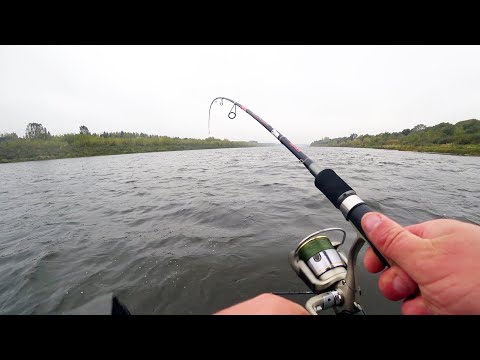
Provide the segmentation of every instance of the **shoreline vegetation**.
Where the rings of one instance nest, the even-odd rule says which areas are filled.
[[[111,133],[91,134],[85,126],[80,126],[80,134],[51,135],[41,124],[31,123],[27,126],[26,134],[24,138],[19,137],[14,133],[0,135],[0,163],[7,163],[29,161],[109,155],[151,152],[225,148],[265,146],[255,141],[235,141],[223,140],[211,137],[204,139],[183,138],[153,135],[149,135],[142,133],[117,132]]]
[[[348,137],[331,138],[325,137],[311,143],[310,146],[317,147],[340,147],[371,148],[393,150],[438,153],[464,155],[480,156],[480,121],[476,119],[471,119],[458,122],[454,125],[449,123],[441,123],[437,125],[428,127],[422,124],[417,125],[413,128],[391,133],[387,132],[376,135],[362,135],[352,134]]]

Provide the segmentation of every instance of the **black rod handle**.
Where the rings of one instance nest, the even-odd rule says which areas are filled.
[[[364,215],[369,212],[373,212],[356,194],[356,192],[347,184],[331,169],[325,169],[318,173],[318,174],[315,178],[315,185],[330,201],[337,209],[340,209],[346,220],[351,222],[354,227],[370,245],[377,256],[384,265],[385,266],[390,267],[389,263],[368,238],[365,233],[361,225],[361,221]]]

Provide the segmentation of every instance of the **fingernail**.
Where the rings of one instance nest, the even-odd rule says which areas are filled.
[[[410,289],[403,280],[403,279],[398,276],[395,276],[392,282],[392,286],[394,290],[398,293],[402,295],[407,294],[410,292]]]
[[[372,231],[381,223],[382,219],[380,215],[373,213],[367,213],[363,221],[364,230],[367,232],[371,232]]]

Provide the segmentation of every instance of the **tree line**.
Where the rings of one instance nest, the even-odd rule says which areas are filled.
[[[79,135],[90,135],[102,137],[107,138],[107,137],[132,138],[154,138],[159,136],[157,135],[151,135],[143,133],[129,132],[120,131],[120,132],[104,132],[99,134],[91,133],[87,126],[81,125],[79,128]],[[52,138],[52,136],[42,124],[38,123],[29,123],[26,128],[25,132],[24,139],[42,139],[44,140]],[[21,138],[15,133],[5,133],[0,135],[0,141],[15,140]],[[74,134],[65,134],[68,135],[76,135]],[[59,136],[65,136],[64,134]]]
[[[312,142],[310,146],[328,146],[351,147],[384,148],[403,150],[415,150],[424,151],[459,153],[480,155],[480,121],[476,119],[469,119],[452,124],[445,122],[432,126],[428,127],[423,124],[419,124],[411,129],[405,129],[399,132],[386,132],[376,135],[360,135],[353,133],[347,137],[332,138],[325,137],[319,140]]]
[[[52,159],[88,156],[122,154],[131,153],[198,149],[240,147],[259,146],[259,144],[252,142],[223,140],[212,137],[200,139],[172,137],[124,131],[116,132],[91,133],[86,125],[80,125],[78,134],[52,135],[41,123],[28,123],[23,138],[14,133],[8,133],[0,134],[0,163],[20,161]]]

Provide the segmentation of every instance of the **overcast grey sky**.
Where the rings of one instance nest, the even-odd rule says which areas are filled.
[[[480,117],[480,46],[275,46],[253,45],[213,46],[159,45],[155,46],[0,46],[0,133],[15,132],[22,137],[28,122],[41,122],[52,134],[77,133],[80,125],[86,125],[92,132],[113,131],[132,131],[171,136],[204,138],[208,136],[208,108],[214,97],[221,96],[231,98],[248,107],[295,143],[305,144],[326,136],[332,137],[400,130],[422,123],[432,125],[442,122],[455,123],[462,120]],[[236,140],[277,141],[267,131],[241,110],[234,121],[227,118],[230,105],[212,107],[211,136]]]

